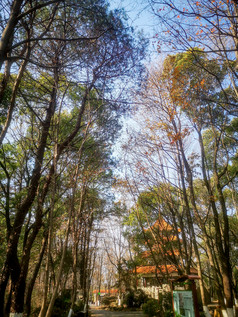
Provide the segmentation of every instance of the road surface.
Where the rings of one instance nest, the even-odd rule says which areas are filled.
[[[110,311],[104,310],[100,308],[91,307],[91,309],[92,317],[122,317],[126,316],[137,317],[141,317],[146,316],[142,313],[144,312],[136,311],[114,311]]]

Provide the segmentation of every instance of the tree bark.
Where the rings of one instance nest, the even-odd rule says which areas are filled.
[[[45,231],[39,256],[37,263],[34,269],[33,274],[29,283],[28,284],[26,292],[25,303],[25,312],[27,317],[30,317],[31,311],[31,301],[32,293],[37,276],[41,265],[44,254],[46,248],[48,235],[48,231],[49,230]]]
[[[21,11],[21,7],[24,1],[22,0],[14,0],[13,4],[12,5],[9,19],[7,24],[2,34],[0,41],[0,70],[7,57],[7,53],[9,48],[9,44],[11,43],[15,28],[18,22],[18,17]]]
[[[196,218],[203,227],[204,227],[198,214],[194,195],[193,184],[192,173],[186,158],[181,138],[176,143],[177,147],[179,167],[181,178],[183,195],[184,199],[187,216],[188,222],[192,236],[193,245],[197,263],[198,272],[200,277],[200,283],[201,297],[203,305],[204,312],[207,317],[211,317],[209,311],[207,307],[207,302],[204,289],[205,288],[202,273],[201,263],[200,256],[196,239],[196,236],[192,219],[192,216],[190,210],[189,200],[187,195],[187,191],[185,183],[185,177],[183,167],[184,166],[186,173],[189,185],[190,197],[191,202]],[[176,133],[178,133],[177,127],[174,121],[173,124]],[[181,164],[183,160],[183,165]],[[180,155],[181,152],[181,157]]]
[[[21,272],[21,266],[18,257],[18,243],[20,236],[21,230],[27,213],[31,207],[36,195],[39,182],[41,175],[41,171],[44,154],[47,142],[48,135],[52,118],[55,111],[56,103],[56,94],[57,90],[58,74],[54,74],[56,75],[55,81],[55,85],[52,90],[51,96],[51,100],[48,108],[45,120],[42,125],[42,130],[41,137],[38,149],[36,155],[35,163],[27,196],[25,198],[16,213],[15,220],[10,233],[8,241],[7,255],[5,267],[6,270],[9,269],[11,275],[12,287],[12,298],[11,313],[22,313],[24,304],[25,280],[27,272]],[[1,281],[0,285],[0,289],[4,287],[4,281]],[[29,249],[28,258],[31,251]],[[2,291],[5,292],[5,289]]]
[[[232,316],[233,306],[233,296],[232,273],[230,259],[229,233],[229,225],[225,201],[221,187],[220,182],[220,178],[217,171],[217,158],[218,148],[217,139],[215,142],[215,150],[213,164],[213,168],[215,184],[218,194],[218,198],[220,203],[223,216],[224,226],[224,231],[225,232],[221,233],[221,228],[220,224],[218,211],[213,198],[214,196],[211,186],[207,178],[205,167],[205,153],[202,136],[200,131],[198,129],[199,140],[201,149],[202,161],[202,168],[203,176],[208,193],[211,200],[211,204],[214,217],[215,230],[216,238],[216,243],[218,254],[217,260],[219,265],[221,269],[221,274],[223,285],[223,289],[226,300],[226,306],[229,311],[229,316]]]
[[[49,304],[45,317],[50,317],[52,313],[56,297],[57,297],[58,291],[59,286],[63,269],[64,262],[67,248],[69,235],[70,231],[70,227],[72,214],[72,211],[70,211],[68,222],[67,229],[65,236],[65,241],[62,255],[58,272],[56,280],[56,284]],[[38,316],[40,317],[40,315]]]

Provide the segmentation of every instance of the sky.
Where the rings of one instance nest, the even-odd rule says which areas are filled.
[[[128,25],[134,27],[136,31],[140,31],[143,30],[145,34],[146,38],[151,39],[151,41],[153,37],[156,32],[156,18],[154,15],[151,11],[147,1],[139,0],[110,0],[110,8],[113,9],[124,9],[126,13],[128,16]]]
[[[146,66],[153,65],[162,62],[165,57],[168,53],[159,54],[156,48],[156,40],[154,36],[161,31],[160,30],[158,19],[154,14],[148,4],[148,1],[144,0],[110,0],[111,9],[119,9],[123,8],[128,16],[128,24],[133,27],[137,31],[143,30],[145,37],[150,41],[149,50],[149,55],[145,62]],[[116,177],[124,179],[124,173],[126,172],[124,164],[124,154],[122,148],[123,145],[127,144],[130,134],[136,133],[141,127],[138,123],[138,119],[134,118],[132,114],[122,119],[123,129],[122,127],[121,135],[117,141],[114,146],[114,150],[113,155],[118,162],[116,172]],[[117,200],[122,200],[123,192],[122,194],[116,189],[114,193]],[[198,143],[194,142],[194,147],[190,148],[192,152],[196,147]],[[130,204],[128,202],[124,201],[126,204]],[[143,123],[144,118],[142,118]],[[155,46],[153,45],[155,42]]]
[[[158,57],[158,53],[153,45],[154,40],[154,36],[157,32],[157,19],[151,11],[147,1],[139,0],[110,0],[110,9],[124,9],[128,17],[128,26],[133,27],[136,32],[140,32],[143,31],[144,36],[150,43],[148,52],[148,56],[146,60],[145,59],[145,64],[149,64],[152,59]],[[123,154],[121,148],[123,144],[127,143],[128,136],[132,128],[135,128],[136,123],[132,116],[126,116],[121,120],[123,127],[121,133],[121,135],[115,144],[113,151],[113,155],[120,164],[118,164],[116,173],[118,177],[123,177]],[[121,200],[120,199],[120,195],[116,193],[117,199]]]

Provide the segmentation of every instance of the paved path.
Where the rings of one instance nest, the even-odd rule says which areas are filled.
[[[125,317],[123,316],[139,317],[146,316],[142,313],[144,312],[136,311],[119,311],[121,312],[115,311],[109,311],[92,307],[91,308],[92,317]]]

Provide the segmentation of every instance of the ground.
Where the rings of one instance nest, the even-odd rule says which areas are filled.
[[[100,308],[91,307],[91,309],[92,317],[122,317],[126,316],[139,317],[146,316],[142,313],[144,312],[136,311],[123,311],[117,312],[119,311],[113,312],[115,311],[110,311],[104,310]]]

